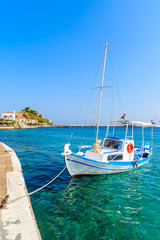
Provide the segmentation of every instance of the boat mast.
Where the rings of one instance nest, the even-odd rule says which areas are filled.
[[[103,87],[104,75],[105,69],[106,57],[107,51],[108,43],[105,43],[105,51],[104,58],[103,69],[102,78],[100,90],[100,92],[99,105],[98,112],[97,127],[96,137],[96,141],[98,138],[99,125],[100,111],[101,105],[102,91]]]

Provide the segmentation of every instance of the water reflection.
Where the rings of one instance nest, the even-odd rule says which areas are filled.
[[[53,214],[52,222],[55,227],[56,224],[56,229],[53,230],[56,238],[56,236],[60,236],[64,239],[70,239],[75,233],[76,239],[82,239],[81,236],[85,239],[108,239],[109,236],[114,239],[123,239],[125,230],[124,223],[133,224],[138,225],[140,221],[139,217],[143,208],[140,203],[141,195],[138,184],[131,185],[126,172],[123,177],[115,175],[119,177],[111,176],[107,176],[85,177],[77,179],[71,179],[67,186],[62,192],[58,202],[54,205],[53,210],[54,216]],[[65,224],[70,227],[66,228]],[[71,228],[73,224],[75,228]],[[65,225],[65,232],[63,228]],[[120,229],[122,229],[120,234]]]

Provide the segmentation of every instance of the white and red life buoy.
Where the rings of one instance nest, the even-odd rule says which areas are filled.
[[[133,144],[131,143],[130,142],[127,146],[127,149],[128,153],[132,153],[134,148]]]

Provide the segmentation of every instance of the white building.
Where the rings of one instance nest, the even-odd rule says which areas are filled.
[[[1,118],[5,119],[6,120],[15,120],[15,113],[11,112],[5,112],[1,113]]]
[[[26,119],[26,123],[32,123],[33,124],[38,123],[38,120],[36,119]]]
[[[16,117],[18,118],[20,122],[26,122],[26,121],[25,117],[21,116]]]

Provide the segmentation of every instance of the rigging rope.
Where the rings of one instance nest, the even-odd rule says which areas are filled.
[[[124,113],[122,104],[120,96],[117,82],[115,74],[113,65],[111,55],[109,48],[108,47],[108,51],[111,63],[113,74],[115,81],[118,95],[119,99],[122,112],[123,113]]]
[[[76,123],[74,124],[77,124],[79,119],[80,119],[80,117],[82,110],[83,110],[86,103],[86,98],[87,100],[89,94],[89,97],[87,108],[86,110],[85,117],[83,125],[85,125],[87,121],[88,114],[89,104],[90,106],[91,92],[90,90],[90,93],[88,94],[88,91],[87,94],[85,96],[81,106],[80,111],[76,120]],[[104,54],[103,49],[101,55],[99,62],[97,66],[96,73],[95,72],[94,76],[90,82],[90,86],[93,87],[95,83],[96,77],[97,79],[98,71],[102,62],[103,56]],[[75,129],[75,127],[74,127],[72,132],[70,136],[69,142],[67,143],[70,143],[74,133]],[[91,87],[90,89],[91,90]]]

